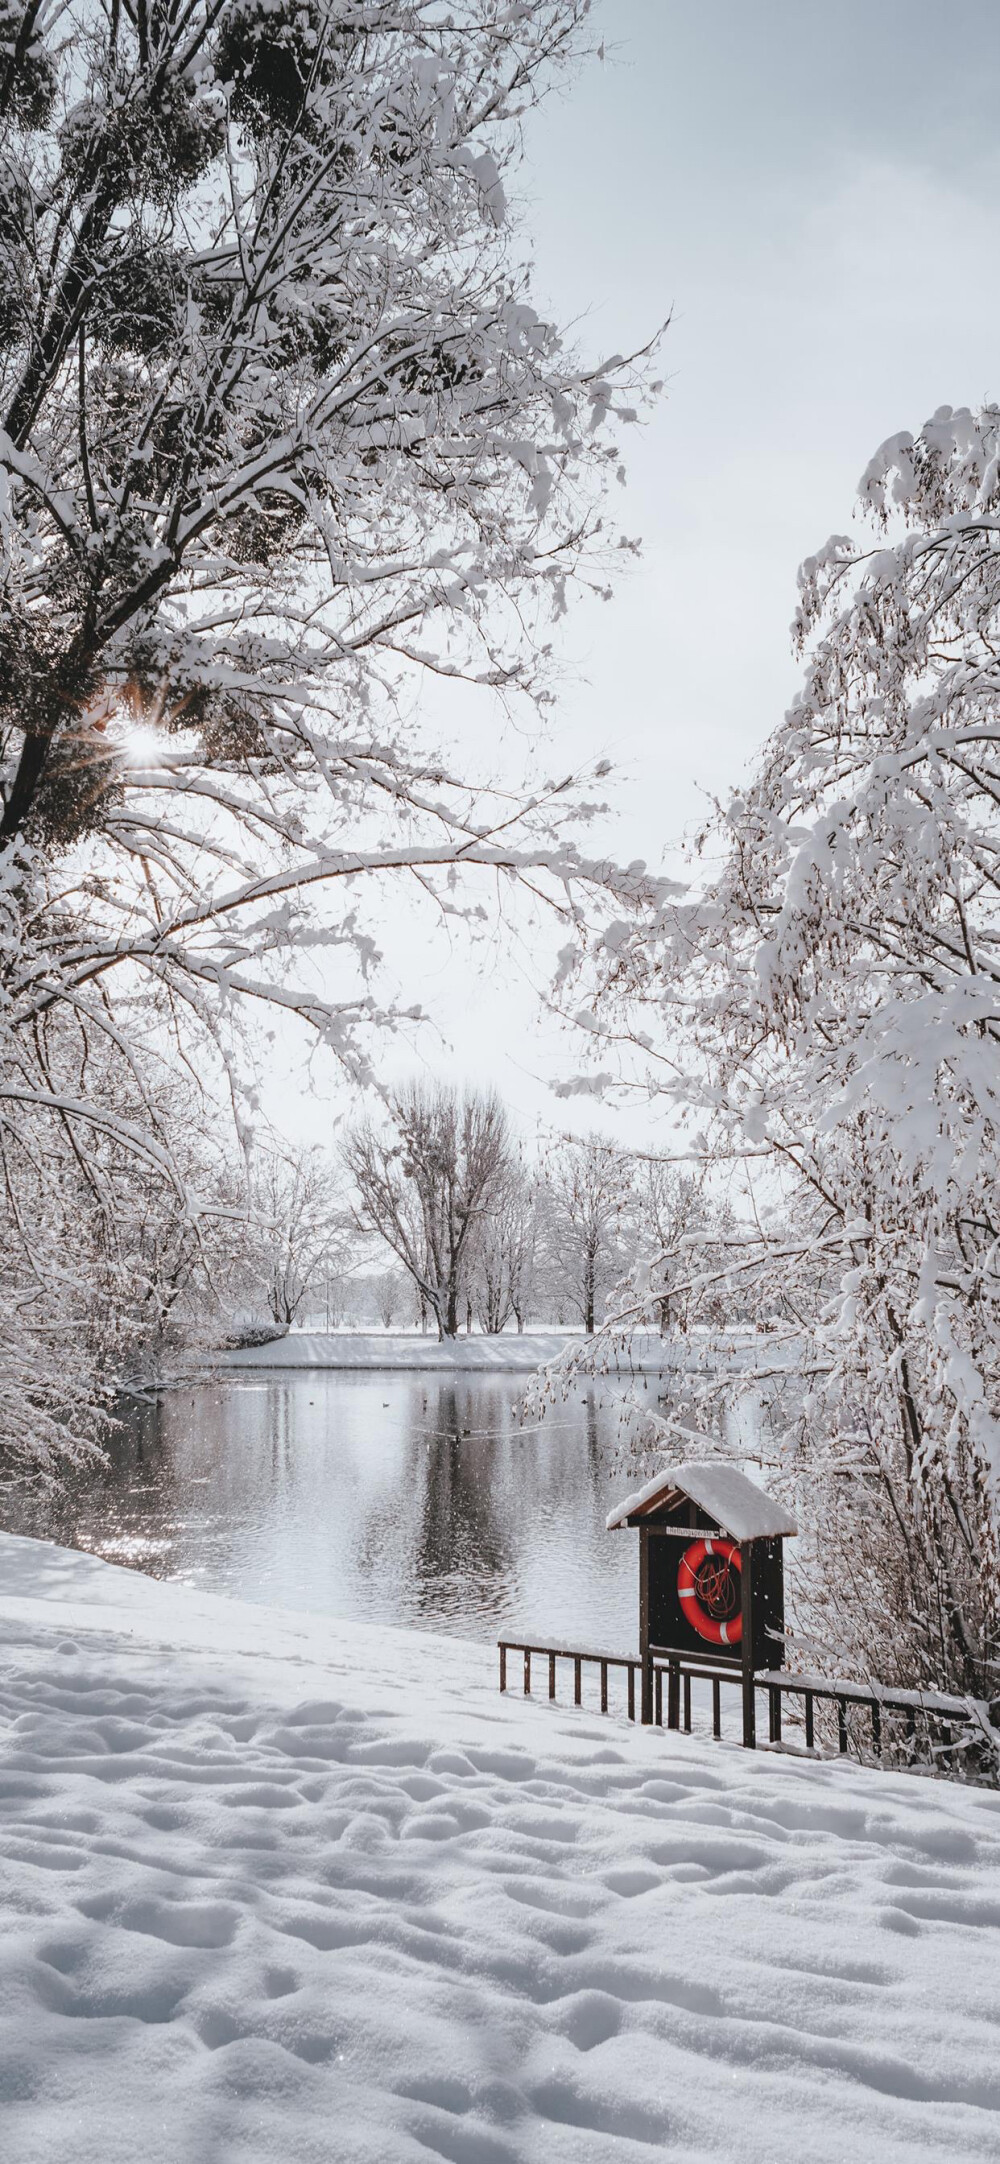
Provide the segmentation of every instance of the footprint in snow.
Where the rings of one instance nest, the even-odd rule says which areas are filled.
[[[575,1995],[565,2006],[558,2023],[559,2030],[582,2052],[589,2052],[619,2033],[622,2025],[622,2007],[618,2001],[606,1993],[588,1990]]]
[[[513,1885],[509,1883],[504,1887],[508,1898],[526,1907],[560,1917],[581,1918],[591,1916],[598,1904],[594,1897],[535,1883]]]
[[[145,1823],[156,1831],[173,1832],[185,1829],[190,1824],[190,1812],[180,1807],[153,1804],[139,1813]]]
[[[103,1894],[77,1903],[80,1913],[94,1921],[108,1923],[122,1929],[155,1938],[178,1947],[216,1949],[228,1946],[236,1935],[241,1913],[232,1904],[217,1902],[174,1902],[152,1899],[129,1902],[119,1907],[115,1894]]]
[[[635,1867],[615,1870],[603,1876],[602,1883],[612,1892],[626,1898],[639,1896],[664,1884],[662,1875],[652,1870]]]
[[[241,1788],[221,1796],[220,1801],[229,1808],[246,1808],[287,1809],[302,1805],[302,1797],[295,1788],[262,1783]]]

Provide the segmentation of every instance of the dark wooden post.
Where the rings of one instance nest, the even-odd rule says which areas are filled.
[[[785,1629],[783,1564],[780,1543],[770,1542],[769,1549],[773,1551],[776,1545],[781,1566],[777,1589],[772,1596],[772,1620],[771,1627],[777,1635],[773,1643],[773,1649],[768,1657],[768,1666],[772,1668],[783,1668],[785,1664],[785,1648],[784,1635]],[[780,1739],[780,1694],[779,1696],[779,1741]]]
[[[641,1723],[650,1726],[654,1718],[653,1695],[653,1667],[650,1650],[649,1547],[650,1535],[647,1528],[641,1527],[639,1535],[639,1651],[642,1668],[641,1701]]]
[[[680,1726],[680,1669],[677,1661],[671,1660],[668,1665],[668,1729],[678,1730]]]
[[[743,1747],[756,1748],[756,1713],[753,1658],[753,1544],[743,1544],[740,1549],[741,1577],[741,1641],[742,1663]]]

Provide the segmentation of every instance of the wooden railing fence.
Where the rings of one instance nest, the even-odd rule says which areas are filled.
[[[551,1701],[556,1699],[556,1662],[572,1661],[574,1665],[574,1705],[582,1705],[582,1671],[585,1663],[597,1666],[600,1672],[600,1711],[608,1713],[608,1678],[611,1667],[627,1669],[627,1713],[630,1720],[635,1721],[635,1676],[641,1669],[639,1658],[539,1645],[531,1643],[499,1640],[500,1692],[507,1690],[507,1654],[512,1653],[523,1655],[523,1687],[525,1696],[531,1694],[533,1655],[548,1660],[548,1696]]]
[[[943,1693],[908,1691],[875,1684],[864,1685],[786,1670],[760,1670],[754,1675],[754,1690],[767,1692],[770,1743],[782,1742],[782,1699],[793,1695],[803,1701],[805,1748],[815,1750],[815,1707],[818,1700],[836,1705],[839,1752],[846,1755],[850,1746],[849,1711],[860,1707],[867,1710],[873,1754],[881,1759],[885,1742],[885,1716],[900,1716],[907,1741],[915,1740],[918,1718],[929,1723],[931,1742],[945,1753],[954,1747],[956,1730],[965,1735],[977,1721],[977,1710],[970,1701]],[[609,1676],[612,1669],[626,1670],[626,1717],[636,1719],[636,1677],[643,1665],[638,1657],[503,1639],[498,1641],[500,1691],[508,1690],[508,1658],[512,1655],[523,1660],[523,1693],[532,1695],[533,1659],[547,1663],[547,1698],[556,1700],[558,1662],[573,1663],[573,1704],[581,1706],[584,1666],[594,1666],[599,1672],[601,1714],[609,1712]],[[663,1726],[664,1676],[667,1680],[667,1728],[692,1730],[691,1682],[694,1676],[712,1684],[712,1735],[721,1737],[721,1684],[742,1685],[741,1670],[730,1663],[715,1668],[706,1660],[687,1662],[684,1657],[654,1650],[652,1654],[654,1724]]]

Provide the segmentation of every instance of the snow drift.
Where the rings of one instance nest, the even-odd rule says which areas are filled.
[[[0,1535],[3,1745],[0,1760],[0,2145],[14,2164],[289,2164],[638,2164],[659,2149],[693,2164],[826,2164],[875,2149],[881,2164],[996,2158],[1000,2101],[1000,1796],[925,1779],[877,1774],[629,1728],[593,1714],[499,1698],[487,1648],[249,1608],[30,1541]]]

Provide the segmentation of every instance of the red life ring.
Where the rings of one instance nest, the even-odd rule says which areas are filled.
[[[678,1569],[677,1588],[683,1614],[697,1634],[710,1643],[734,1646],[739,1644],[742,1631],[740,1580],[733,1580],[733,1569],[741,1573],[740,1548],[731,1542],[701,1539],[684,1551]]]

